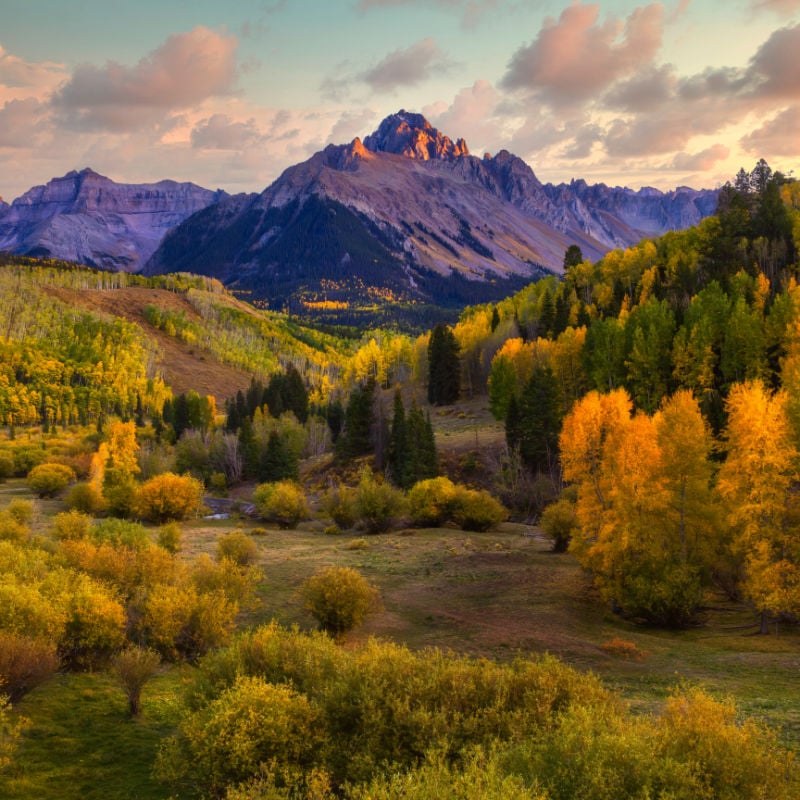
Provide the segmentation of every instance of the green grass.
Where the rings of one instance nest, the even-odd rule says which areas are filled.
[[[327,522],[316,518],[294,531],[270,530],[254,537],[264,578],[259,587],[260,606],[242,618],[242,625],[253,626],[270,620],[311,630],[315,622],[303,607],[297,591],[304,580],[321,567],[333,564],[357,568],[379,588],[385,607],[345,640],[348,647],[373,635],[404,643],[413,649],[436,647],[501,661],[548,652],[579,669],[593,671],[641,712],[657,712],[672,688],[682,683],[700,683],[717,696],[733,698],[741,711],[779,729],[785,743],[800,747],[800,685],[796,679],[800,658],[800,630],[787,625],[767,636],[757,636],[757,616],[745,607],[715,597],[698,625],[688,630],[666,631],[634,624],[609,612],[571,555],[554,555],[534,527],[507,523],[494,532],[479,534],[452,529],[425,529],[364,537],[367,547],[355,549],[349,543],[362,533],[323,534]],[[124,695],[107,673],[60,675],[19,702],[18,711],[33,722],[18,753],[13,773],[0,782],[0,797],[18,800],[166,797],[165,789],[150,777],[159,743],[176,722],[181,684],[192,673],[189,666],[165,670],[144,689],[142,718],[132,722],[127,716]],[[198,520],[183,524],[183,557],[190,559],[202,552],[214,553],[218,537],[238,527],[245,532],[264,523],[232,520]],[[603,644],[613,637],[632,642],[644,657],[635,661],[603,651]],[[37,533],[48,531],[48,516],[63,507],[56,501],[38,502]],[[13,498],[30,496],[19,482],[0,485],[0,508]]]
[[[128,715],[125,696],[112,677],[105,673],[60,675],[25,698],[17,710],[32,722],[16,755],[14,764],[6,778],[0,778],[0,796],[9,800],[145,800],[166,798],[169,792],[150,775],[159,741],[170,732],[177,719],[177,700],[185,670],[173,668],[154,678],[145,688],[143,695],[143,714],[133,721]]]

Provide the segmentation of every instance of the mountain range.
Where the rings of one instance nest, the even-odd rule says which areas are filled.
[[[166,233],[196,212],[229,195],[221,190],[211,191],[191,183],[179,183],[169,180],[151,184],[119,184],[88,168],[52,180],[45,185],[34,187],[10,204],[0,203],[0,250],[39,257],[51,257],[111,270],[141,271]]]
[[[373,134],[343,145],[330,145],[304,162],[291,167],[261,193],[232,195],[168,181],[147,185],[117,184],[87,169],[32,189],[10,205],[0,205],[0,250],[57,257],[112,269],[158,273],[184,270],[216,277],[232,288],[275,307],[314,309],[338,304],[403,301],[451,306],[496,299],[543,275],[561,271],[565,249],[577,243],[586,258],[597,259],[610,249],[697,223],[716,209],[717,191],[682,188],[670,192],[591,185],[581,180],[559,185],[543,184],[523,160],[504,150],[494,155],[472,156],[464,139],[451,140],[420,115],[402,110],[384,119]]]

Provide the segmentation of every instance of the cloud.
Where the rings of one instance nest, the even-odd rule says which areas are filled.
[[[87,63],[76,67],[70,80],[54,94],[53,103],[65,125],[78,130],[126,131],[148,126],[170,111],[194,106],[211,97],[227,95],[231,92],[236,78],[236,37],[197,26],[192,31],[171,36],[159,47],[132,68],[111,61],[101,68]]]
[[[800,128],[800,103],[786,109],[772,119],[767,121],[759,128],[742,138],[740,142],[744,149],[758,156],[762,156],[767,153],[777,155],[797,158],[800,154],[800,138],[797,133]]]
[[[772,11],[783,16],[790,16],[800,10],[800,0],[750,0],[750,6],[754,12],[762,10]]]
[[[692,154],[684,152],[676,154],[669,166],[669,169],[683,171],[707,171],[712,169],[718,162],[726,160],[730,154],[730,148],[721,144],[716,144],[698,153]]]
[[[335,144],[342,144],[351,142],[356,137],[363,138],[370,130],[369,126],[374,126],[378,115],[372,110],[365,109],[360,111],[344,112],[334,125],[329,136],[329,142]]]
[[[621,111],[632,113],[653,111],[669,100],[674,93],[675,87],[677,82],[674,67],[667,65],[647,67],[632,78],[618,82],[610,88],[603,98],[603,103],[606,107]]]
[[[250,119],[245,122],[236,122],[230,119],[226,114],[217,113],[199,123],[191,130],[191,143],[194,148],[205,149],[238,150],[249,146],[258,141],[262,136],[256,125],[255,120]]]
[[[434,126],[453,138],[458,137],[464,138],[470,147],[482,149],[495,145],[502,136],[503,119],[498,110],[503,98],[491,83],[485,80],[478,80],[472,86],[459,91],[450,105],[441,103],[424,107],[422,112]]]
[[[418,85],[436,72],[449,69],[449,65],[440,49],[432,37],[428,37],[404,49],[398,49],[385,56],[379,63],[362,73],[360,77],[375,91],[391,91],[400,87]]]
[[[52,85],[54,81],[62,81],[66,70],[63,65],[52,62],[29,62],[10,53],[0,45],[0,85],[11,88],[21,88],[32,89]]]
[[[756,87],[753,93],[762,97],[800,98],[800,33],[800,24],[782,28],[772,33],[768,40],[761,46],[751,61],[748,70],[748,78]]]
[[[46,106],[34,98],[28,98],[23,100],[12,100],[4,104],[0,111],[0,147],[26,148],[35,145],[42,130],[46,110]]]
[[[500,85],[505,89],[534,91],[552,105],[561,105],[567,102],[584,101],[609,87],[616,81],[633,74],[650,64],[661,45],[663,22],[663,10],[660,4],[654,3],[634,10],[625,21],[611,19],[599,24],[599,5],[572,4],[563,11],[558,21],[547,19],[536,39],[513,54]]]

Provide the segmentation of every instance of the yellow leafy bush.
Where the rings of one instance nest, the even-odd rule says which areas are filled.
[[[189,476],[180,476],[173,473],[164,473],[149,480],[140,486],[136,494],[135,508],[138,516],[144,519],[157,522],[164,522],[168,520],[181,520],[198,514],[202,506],[203,486],[199,480]]]

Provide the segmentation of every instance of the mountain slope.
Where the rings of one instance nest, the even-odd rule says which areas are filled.
[[[139,271],[155,250],[165,233],[196,212],[226,196],[224,192],[207,190],[193,184],[164,181],[153,184],[119,184],[87,168],[52,180],[44,186],[34,187],[11,204],[0,205],[0,249],[18,254],[56,258],[114,270]]]
[[[506,151],[480,159],[470,155],[464,140],[454,141],[431,126],[421,115],[402,111],[385,119],[373,134],[345,145],[331,145],[302,163],[291,167],[259,195],[241,195],[227,199],[195,215],[168,234],[145,268],[148,274],[184,270],[212,276],[271,305],[311,309],[327,304],[371,300],[420,302],[455,306],[496,299],[550,271],[559,271],[568,245],[578,244],[586,257],[597,259],[611,247],[631,245],[645,236],[692,224],[714,210],[717,193],[682,190],[666,195],[649,188],[639,192],[577,183],[555,187],[542,184],[525,162]]]

